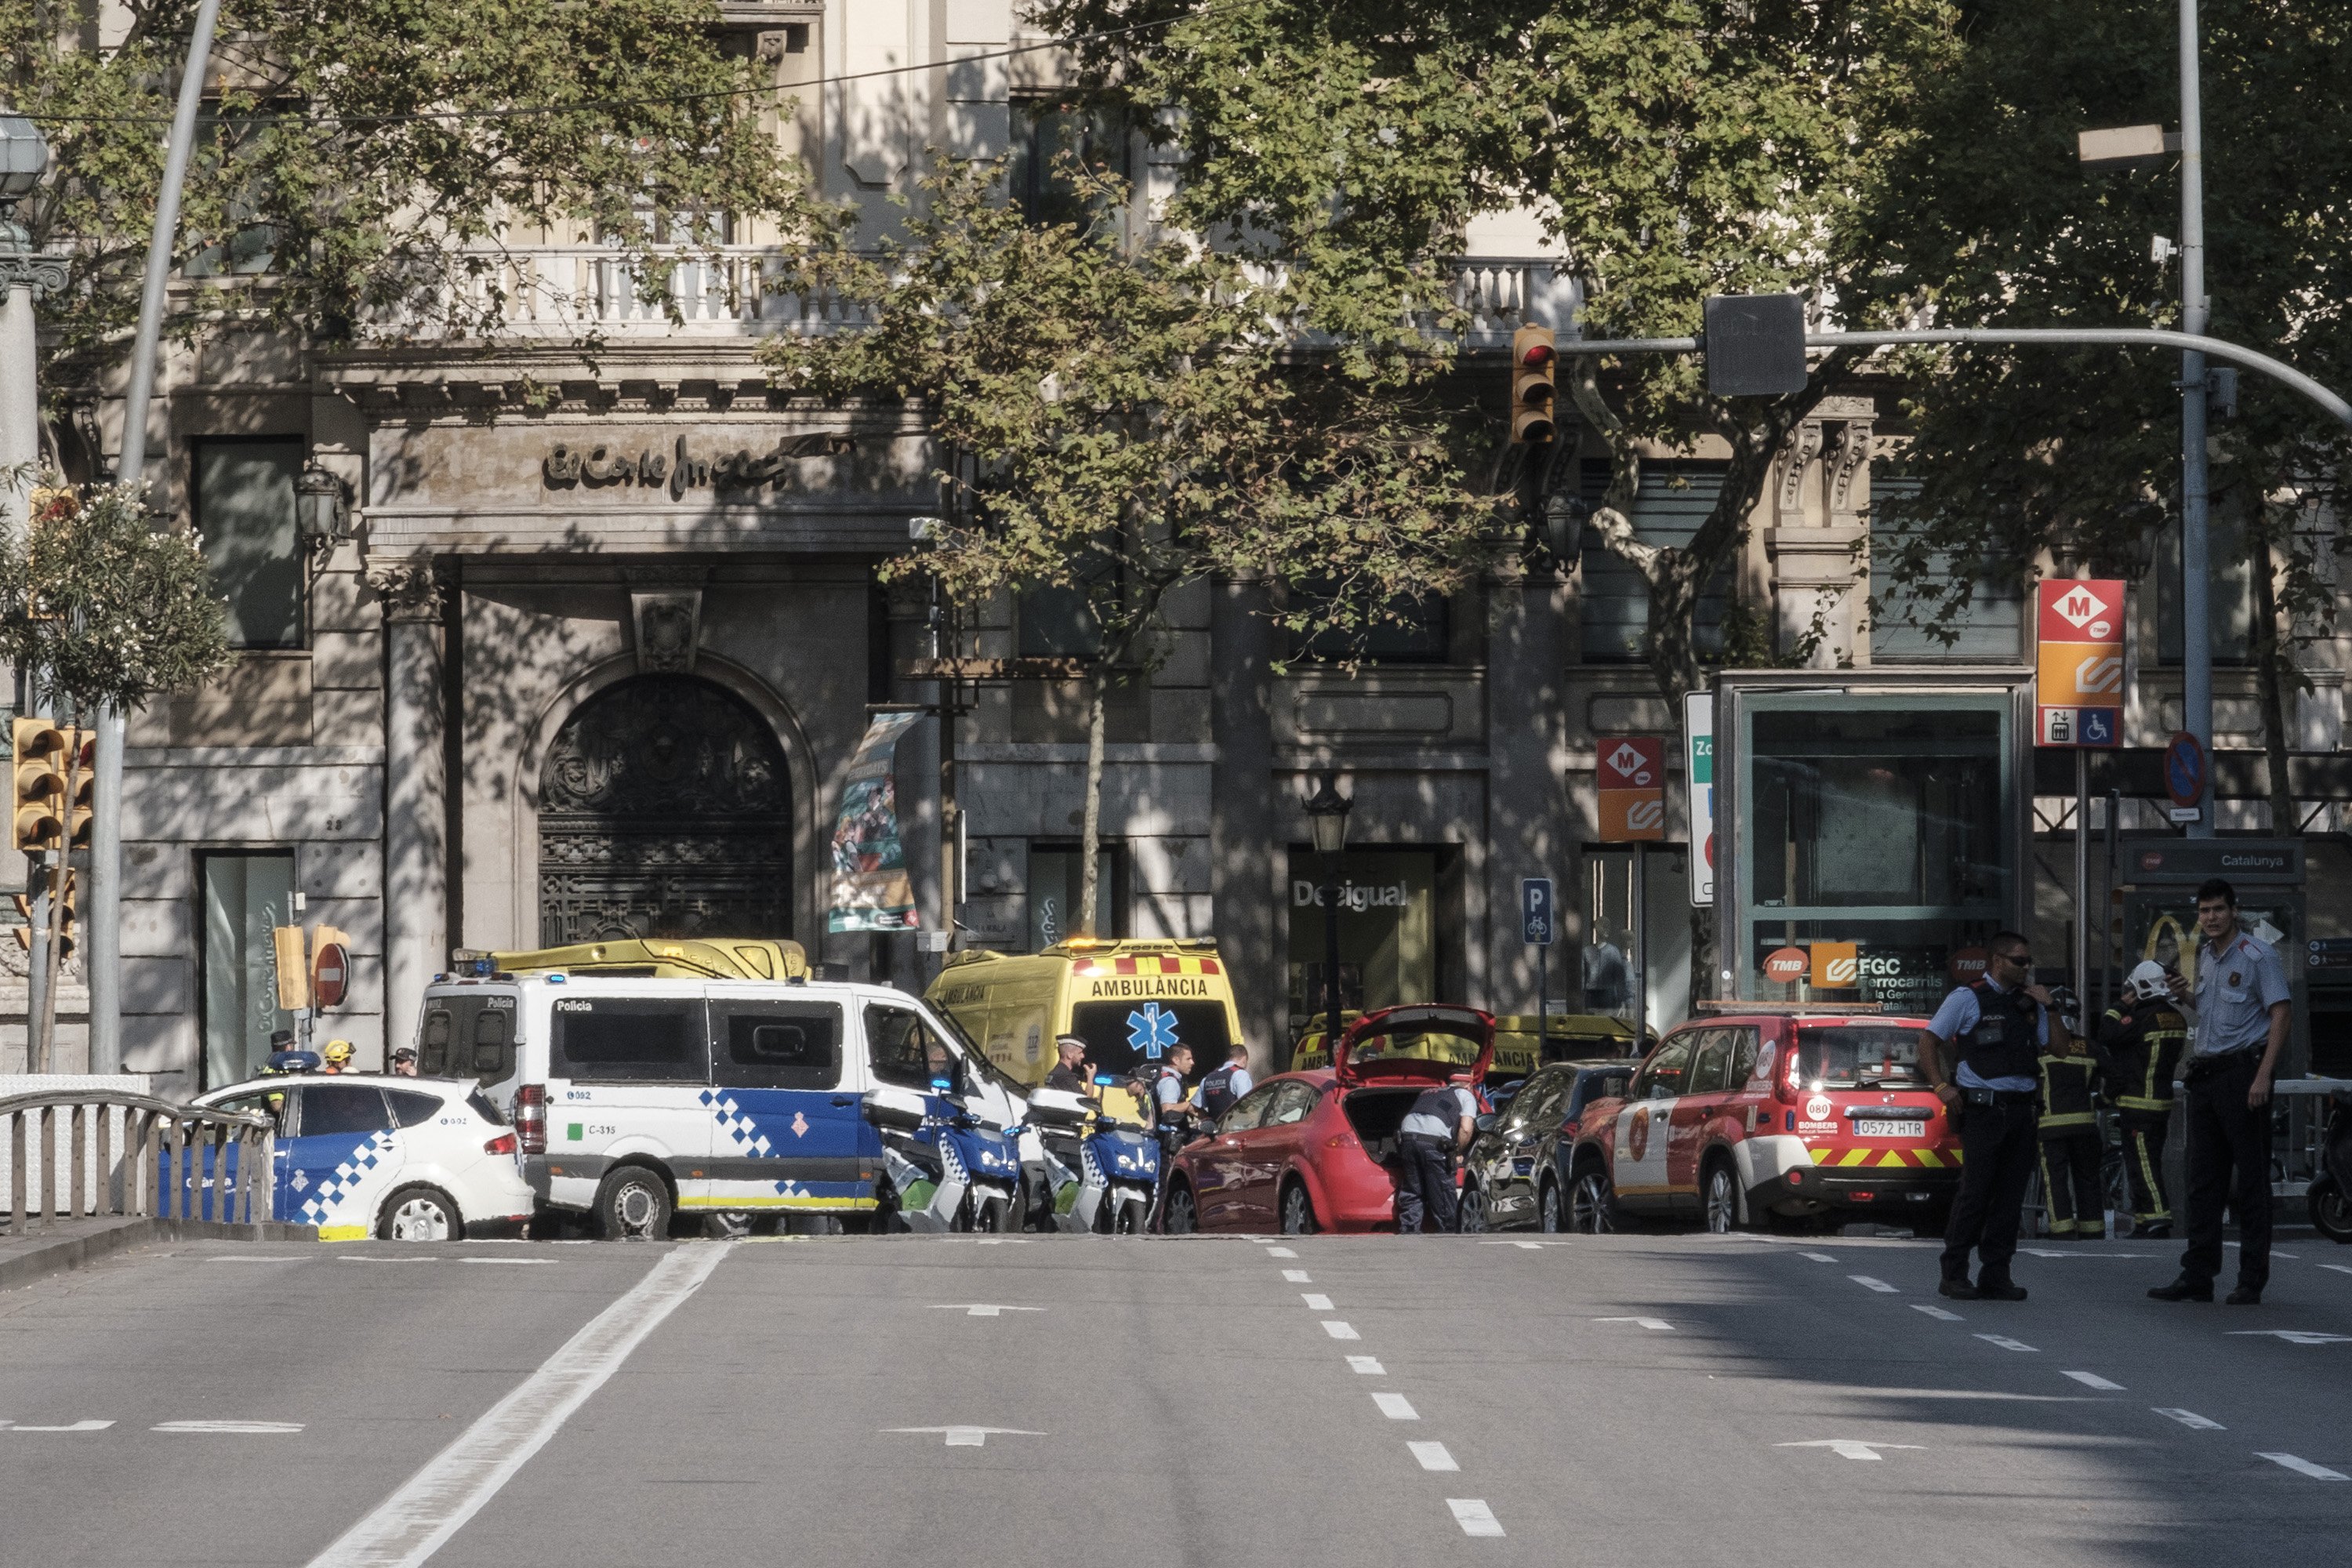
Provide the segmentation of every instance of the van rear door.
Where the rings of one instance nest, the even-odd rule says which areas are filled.
[[[712,1081],[709,1091],[717,1134],[707,1170],[710,1207],[739,1210],[871,1208],[877,1166],[859,1151],[864,1124],[858,1096],[845,1078],[846,1023],[841,1000],[821,995],[779,998],[773,989],[713,984],[709,996]]]
[[[597,1184],[614,1163],[633,1157],[656,1163],[671,1176],[680,1206],[709,1207],[706,1167],[717,1133],[709,1101],[709,1030],[700,994],[617,994],[574,992],[551,1001],[549,1029],[548,1152],[551,1201],[577,1208],[593,1203]]]

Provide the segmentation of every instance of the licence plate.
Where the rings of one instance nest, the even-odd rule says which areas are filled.
[[[1922,1131],[1922,1124],[1906,1121],[1869,1120],[1856,1119],[1851,1123],[1853,1135],[1865,1138],[1897,1138],[1916,1136]]]

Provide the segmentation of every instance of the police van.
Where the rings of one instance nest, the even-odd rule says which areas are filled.
[[[736,1217],[793,1214],[833,1215],[862,1229],[896,1203],[886,1168],[884,1132],[968,1113],[1002,1127],[1019,1121],[1026,1104],[949,1020],[907,994],[875,985],[530,968],[531,955],[500,954],[473,962],[477,973],[445,975],[426,990],[419,1029],[421,1060],[476,1077],[495,1103],[509,1109],[541,1206],[588,1215],[606,1237],[662,1237],[677,1212]]]
[[[1243,1037],[1229,977],[1211,939],[1149,940],[1073,938],[1032,955],[1010,955],[977,948],[951,954],[925,995],[979,1042],[990,1062],[1022,1086],[1040,1084],[1055,1062],[1055,1038],[1066,1033],[1086,1040],[1097,1073],[1122,1078],[1162,1061],[1178,1044],[1192,1048],[1195,1078],[1223,1065],[1230,1043]]]

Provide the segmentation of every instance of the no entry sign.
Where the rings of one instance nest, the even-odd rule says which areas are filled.
[[[330,1009],[340,1005],[347,993],[350,963],[348,952],[341,942],[320,943],[314,959],[312,988],[315,1006],[321,1010]]]

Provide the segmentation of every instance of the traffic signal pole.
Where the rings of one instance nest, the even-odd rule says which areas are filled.
[[[2213,754],[2210,610],[2207,353],[2190,346],[2182,353],[2182,500],[2183,725],[2210,758]],[[2181,189],[2181,320],[2187,335],[2202,338],[2210,314],[2205,292],[2200,98],[2197,0],[2179,0],[2179,61]],[[2186,829],[2190,837],[2210,837],[2214,832],[2214,793],[2210,782],[2200,795],[2198,820]],[[2276,825],[2273,831],[2289,831],[2291,825]]]

